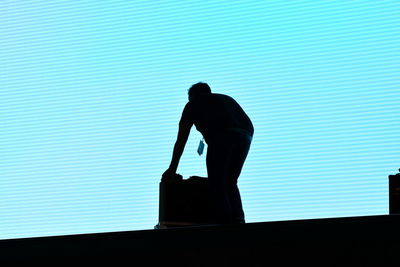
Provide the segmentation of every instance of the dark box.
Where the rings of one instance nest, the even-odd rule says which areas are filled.
[[[158,228],[163,228],[187,226],[200,225],[209,223],[210,215],[210,207],[209,194],[208,179],[204,177],[193,176],[188,179],[179,179],[163,180],[160,182],[159,193],[159,223]]]

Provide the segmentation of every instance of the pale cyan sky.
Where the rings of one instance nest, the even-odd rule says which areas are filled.
[[[169,165],[181,112],[187,100],[187,88],[199,81],[208,82],[214,92],[231,95],[241,104],[253,121],[255,134],[251,150],[239,181],[247,222],[253,222],[388,214],[388,175],[396,173],[400,167],[399,86],[400,66],[400,3],[396,1],[88,1],[1,1],[0,6],[0,117],[0,239],[41,236],[151,229],[158,221],[158,187],[161,175]],[[205,157],[197,155],[196,151],[201,135],[193,128],[178,170],[185,178],[194,175],[206,176]]]

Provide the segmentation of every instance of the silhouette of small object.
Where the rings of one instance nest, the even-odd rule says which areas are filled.
[[[400,214],[400,173],[396,173],[398,174],[393,175],[389,175],[389,214]],[[400,168],[399,171],[400,172]]]

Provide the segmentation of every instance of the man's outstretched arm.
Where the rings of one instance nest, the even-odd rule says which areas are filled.
[[[192,124],[186,123],[180,123],[178,132],[177,139],[174,146],[173,153],[170,165],[168,169],[164,172],[163,177],[173,176],[176,172],[179,164],[180,159],[182,155],[191,130]]]

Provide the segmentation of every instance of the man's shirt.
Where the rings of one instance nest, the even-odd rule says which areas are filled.
[[[197,97],[193,100],[188,102],[184,108],[180,122],[183,123],[194,124],[197,130],[201,132],[207,143],[208,143],[215,137],[225,133],[229,133],[231,131],[239,131],[248,135],[253,136],[254,132],[254,127],[249,117],[242,108],[232,97],[226,95],[213,93],[211,94]]]

